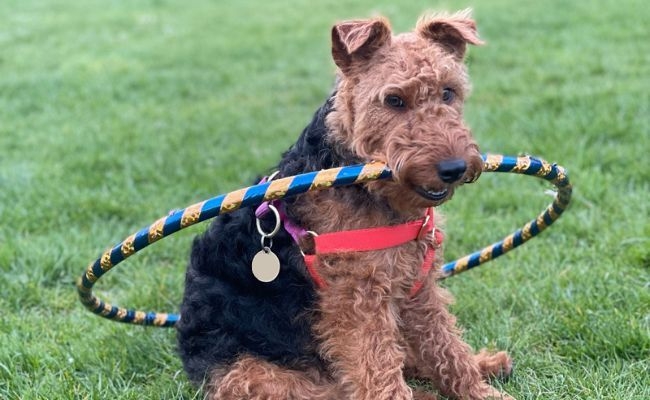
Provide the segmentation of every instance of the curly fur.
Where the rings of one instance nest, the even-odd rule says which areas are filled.
[[[253,256],[261,249],[259,235],[256,230],[254,208],[245,208],[216,218],[205,233],[194,240],[190,264],[186,274],[186,286],[181,311],[182,318],[178,325],[179,345],[185,368],[191,380],[200,383],[214,366],[234,362],[242,351],[288,367],[317,362],[318,358],[311,330],[315,297],[314,284],[306,272],[300,251],[286,231],[282,230],[274,237],[273,250],[281,262],[281,270],[277,279],[269,283],[261,283],[250,273]],[[279,166],[280,176],[289,176],[332,167],[335,155],[325,144],[325,117],[331,110],[331,101],[327,101],[315,114],[312,122],[306,127],[295,145],[285,153]],[[345,160],[337,160],[339,164],[344,164]]]
[[[217,218],[204,234],[194,240],[178,329],[179,351],[189,378],[197,383],[205,382],[206,395],[212,399],[362,399],[366,400],[435,399],[435,394],[411,389],[406,382],[410,377],[430,380],[442,395],[462,399],[512,398],[491,387],[486,379],[511,373],[511,360],[505,353],[471,352],[447,307],[452,298],[436,285],[437,273],[418,276],[431,237],[384,250],[319,256],[315,264],[328,287],[317,290],[307,273],[299,248],[310,249],[308,243],[295,244],[283,229],[274,239],[273,250],[282,262],[279,277],[268,284],[257,281],[251,273],[251,259],[261,249],[253,209],[247,208]],[[321,233],[396,224],[422,217],[424,209],[448,200],[459,185],[476,180],[482,168],[478,149],[462,119],[462,103],[469,90],[466,70],[462,63],[467,44],[480,44],[474,23],[467,13],[421,18],[414,32],[393,36],[385,18],[338,23],[332,30],[332,56],[339,69],[336,89],[279,163],[280,177],[371,160],[386,161],[393,169],[394,180],[303,194],[284,202],[289,217],[305,228]],[[452,182],[439,171],[446,160],[463,160],[466,167]],[[409,294],[414,281],[424,278],[424,286],[414,297]],[[423,191],[438,192],[444,190],[446,195],[437,201],[423,195]],[[403,105],[389,106],[386,98],[399,95]],[[455,96],[440,96],[451,87]],[[438,250],[435,265],[443,261]]]

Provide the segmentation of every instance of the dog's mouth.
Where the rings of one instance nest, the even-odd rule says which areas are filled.
[[[436,202],[440,202],[446,198],[449,192],[447,188],[441,190],[437,190],[429,189],[422,187],[415,187],[414,191],[415,190],[419,195],[428,200]]]

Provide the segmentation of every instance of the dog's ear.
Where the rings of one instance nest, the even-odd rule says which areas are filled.
[[[355,61],[369,59],[375,51],[391,41],[391,30],[388,21],[383,18],[377,18],[368,20],[356,20],[343,22],[336,25],[332,28],[332,55],[335,63],[344,73],[348,71]]]
[[[471,9],[466,10],[450,15],[436,15],[423,17],[417,22],[416,30],[420,35],[441,45],[458,59],[461,60],[464,58],[467,44],[480,45],[485,43],[478,36],[475,22],[471,17]]]

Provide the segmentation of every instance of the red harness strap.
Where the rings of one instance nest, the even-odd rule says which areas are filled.
[[[315,245],[315,254],[304,255],[305,264],[310,275],[319,288],[324,288],[326,284],[315,268],[315,260],[318,255],[352,252],[380,250],[398,246],[414,240],[424,239],[429,233],[434,232],[434,239],[439,246],[443,239],[443,233],[435,229],[433,208],[429,208],[424,218],[398,225],[382,227],[336,232],[319,235],[314,237]],[[432,243],[428,243],[427,249],[423,263],[420,270],[420,278],[416,281],[411,289],[410,294],[415,295],[421,288],[427,275],[432,267],[435,256],[435,248]]]

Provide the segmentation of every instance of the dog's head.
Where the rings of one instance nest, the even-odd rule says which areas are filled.
[[[377,190],[408,208],[437,205],[450,198],[456,186],[475,180],[481,172],[482,162],[478,148],[462,118],[463,105],[470,87],[464,61],[467,44],[481,44],[474,22],[467,11],[451,15],[436,15],[421,18],[414,31],[393,36],[388,21],[382,18],[350,21],[335,25],[332,30],[332,56],[339,69],[339,78],[333,112],[329,116],[327,121],[334,141],[365,161],[373,160],[386,162],[393,171],[394,181],[369,185],[372,189]]]

